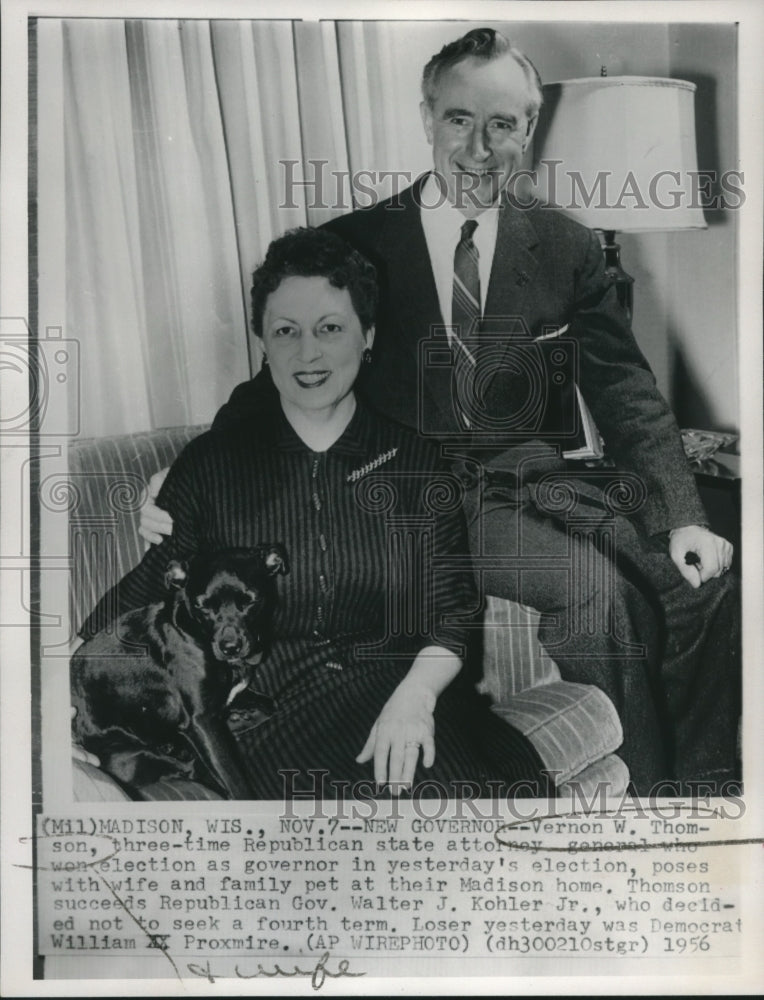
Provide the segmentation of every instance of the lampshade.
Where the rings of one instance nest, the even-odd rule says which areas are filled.
[[[591,228],[629,232],[706,228],[702,207],[703,187],[697,175],[694,110],[695,84],[680,80],[634,76],[579,78],[543,86],[544,102],[534,139],[534,159],[539,178],[534,194]]]

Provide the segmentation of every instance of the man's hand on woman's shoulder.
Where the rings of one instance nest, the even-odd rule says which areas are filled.
[[[163,484],[169,470],[165,467],[153,475],[148,484],[148,496],[146,502],[141,510],[139,530],[140,535],[150,544],[158,544],[162,542],[165,536],[172,534],[173,526],[173,521],[170,515],[166,511],[159,507],[154,502]]]

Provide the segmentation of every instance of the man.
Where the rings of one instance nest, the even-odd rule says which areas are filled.
[[[543,95],[533,65],[493,29],[479,29],[446,46],[425,66],[421,111],[436,170],[397,197],[327,223],[376,263],[383,289],[374,358],[365,375],[367,397],[388,415],[441,439],[466,487],[472,551],[483,592],[520,601],[542,611],[540,637],[565,679],[596,683],[614,700],[624,727],[622,754],[641,793],[661,778],[718,783],[734,778],[738,697],[736,592],[730,576],[731,545],[709,531],[673,418],[605,277],[602,251],[595,234],[551,210],[519,206],[510,196],[511,183],[532,137]],[[569,431],[572,373],[593,415],[634,503],[620,502],[600,473],[571,475],[559,453]],[[244,419],[256,408],[261,375],[236,389],[216,422]]]

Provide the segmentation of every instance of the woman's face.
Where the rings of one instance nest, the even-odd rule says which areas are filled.
[[[324,276],[305,277],[293,276],[284,279],[275,291],[267,298],[263,318],[263,340],[273,380],[282,398],[304,412],[333,409],[350,393],[358,373],[364,349],[372,345],[374,330],[363,331],[348,290],[335,288]]]

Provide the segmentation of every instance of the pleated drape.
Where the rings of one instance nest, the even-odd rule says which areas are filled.
[[[205,421],[248,370],[245,311],[241,285],[231,187],[207,22],[77,20],[62,22],[66,213],[65,239],[67,334],[80,341],[82,433],[102,435]]]
[[[80,342],[80,430],[84,436],[100,436],[208,421],[236,384],[260,367],[260,352],[249,326],[249,278],[271,239],[293,226],[320,223],[353,207],[349,170],[388,164],[387,150],[395,148],[395,124],[388,111],[379,125],[379,87],[392,87],[395,74],[383,38],[378,48],[368,30],[327,22],[163,20],[45,19],[38,22],[40,101],[62,93],[63,144],[58,161],[64,174],[65,222],[59,231],[42,221],[48,239],[58,240],[61,266],[66,275],[65,332]],[[56,132],[39,140],[54,143]]]

